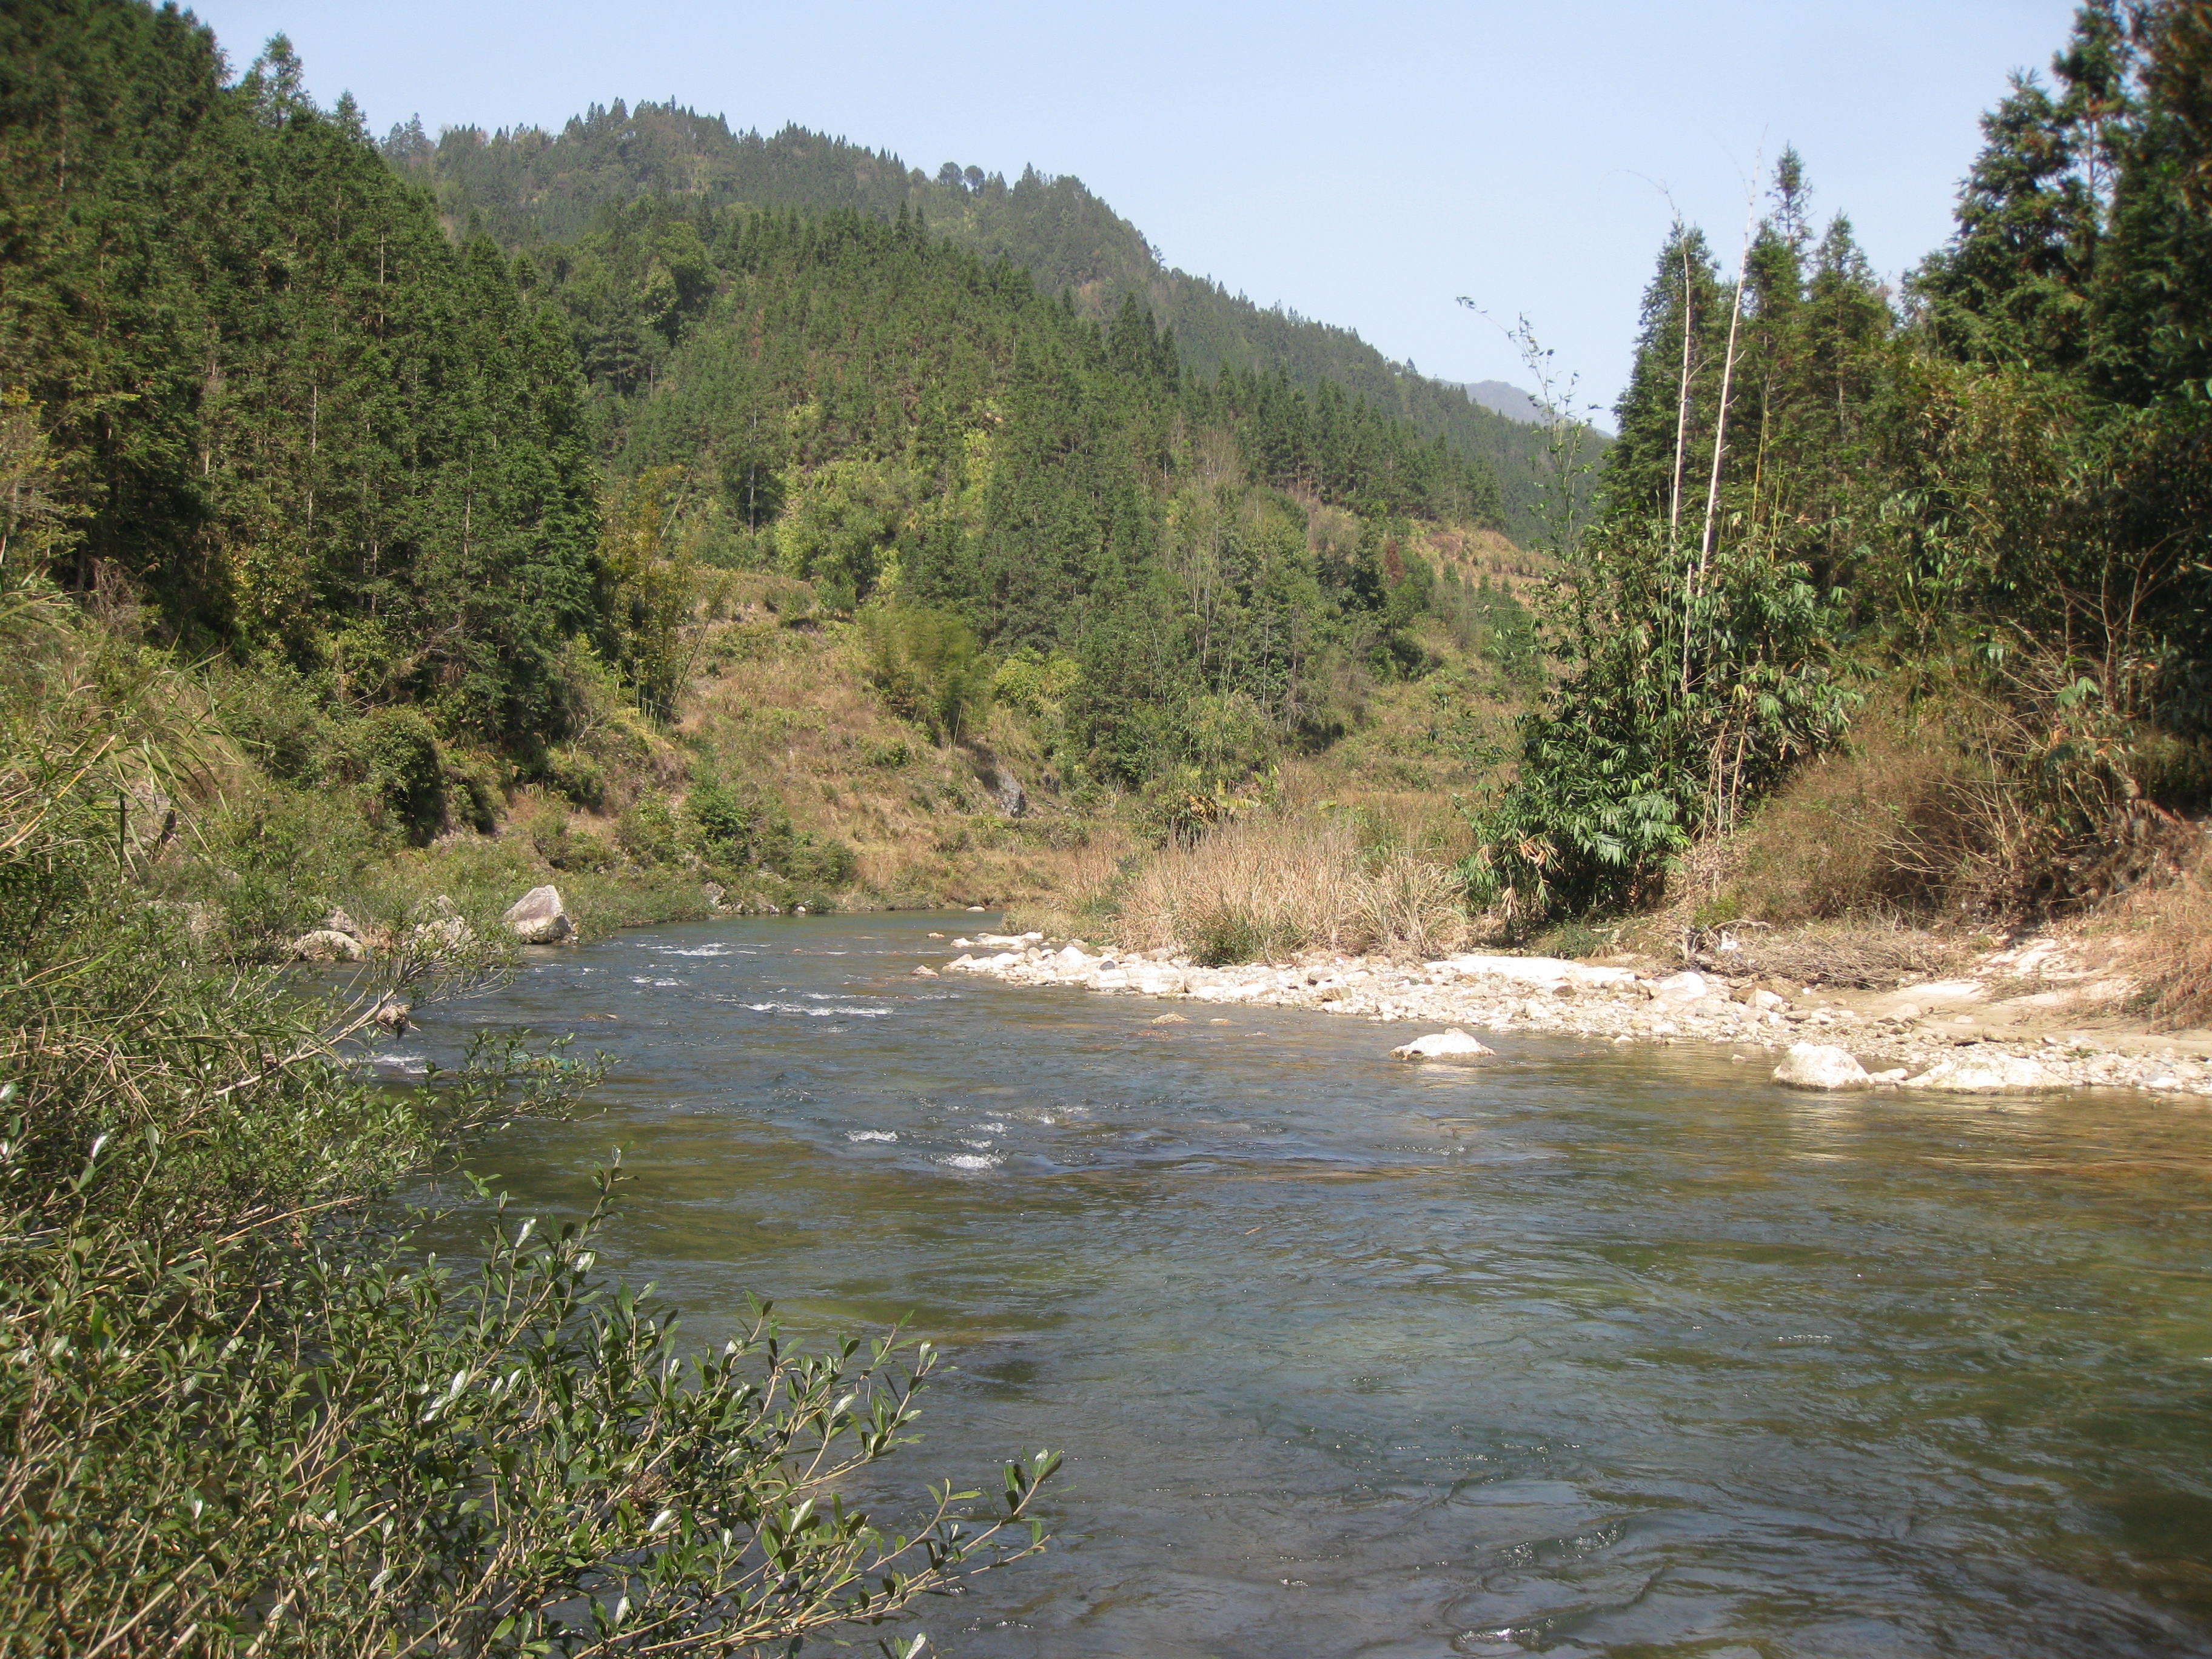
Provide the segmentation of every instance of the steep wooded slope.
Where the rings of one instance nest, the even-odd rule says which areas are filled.
[[[431,184],[455,228],[477,225],[511,249],[576,240],[611,207],[661,195],[701,207],[794,208],[813,216],[846,209],[887,221],[903,210],[988,262],[1002,256],[1029,273],[1045,294],[1071,293],[1086,315],[1109,318],[1132,294],[1174,335],[1186,366],[1210,375],[1220,367],[1282,374],[1310,393],[1326,381],[1489,465],[1500,482],[1506,528],[1524,542],[1534,533],[1534,461],[1543,434],[1481,405],[1460,386],[1431,380],[1389,360],[1352,331],[1258,305],[1212,282],[1164,265],[1140,232],[1074,178],[1026,171],[1016,180],[948,163],[933,176],[907,167],[899,157],[791,126],[767,137],[671,105],[617,103],[571,119],[561,131],[452,130],[434,141],[416,124],[394,129],[383,147],[396,167]]]

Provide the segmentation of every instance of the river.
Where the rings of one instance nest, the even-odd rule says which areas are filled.
[[[575,1030],[618,1061],[586,1116],[508,1129],[472,1159],[532,1208],[573,1210],[617,1141],[633,1176],[607,1265],[683,1306],[692,1334],[712,1339],[757,1291],[808,1330],[882,1325],[906,1314],[959,1368],[924,1398],[926,1440],[889,1465],[913,1489],[943,1475],[988,1485],[1001,1456],[1042,1444],[1069,1452],[1044,1508],[1052,1547],[921,1618],[947,1656],[1704,1656],[1707,1658],[2212,1653],[2212,1122],[2175,1100],[2082,1093],[2012,1102],[1799,1095],[1723,1050],[1500,1036],[1480,1068],[1411,1067],[1384,1058],[1406,1029],[1308,1012],[1218,1009],[910,975],[974,915],[767,919],[638,931],[535,961],[497,994],[435,1008],[395,1049],[445,1058],[476,1024]]]

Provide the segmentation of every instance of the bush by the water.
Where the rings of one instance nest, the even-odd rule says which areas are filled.
[[[877,1621],[1040,1540],[1024,1513],[1052,1457],[1007,1466],[1002,1501],[971,1522],[968,1494],[933,1492],[898,1539],[839,1498],[850,1472],[905,1443],[933,1352],[887,1341],[807,1352],[785,1345],[764,1310],[735,1342],[679,1365],[675,1315],[594,1275],[613,1180],[585,1219],[547,1233],[499,1208],[474,1269],[444,1267],[410,1243],[410,1219],[379,1201],[395,1181],[518,1115],[567,1110],[599,1068],[518,1038],[479,1043],[465,1068],[410,1089],[378,1085],[349,1062],[349,1044],[391,994],[419,1000],[441,988],[431,962],[408,951],[342,1005],[206,955],[191,906],[161,896],[179,866],[256,840],[225,824],[220,723],[174,672],[94,673],[104,645],[56,595],[22,587],[0,595],[0,1652],[64,1655],[738,1653],[848,1620]]]

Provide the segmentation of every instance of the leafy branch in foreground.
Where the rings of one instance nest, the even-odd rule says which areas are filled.
[[[889,1340],[808,1353],[787,1347],[766,1308],[717,1356],[680,1364],[676,1317],[593,1276],[615,1176],[586,1218],[548,1234],[500,1208],[476,1269],[458,1273],[392,1236],[369,1200],[512,1117],[564,1113],[599,1078],[601,1064],[498,1036],[420,1089],[377,1087],[345,1063],[348,1046],[389,997],[480,985],[499,965],[435,924],[364,982],[349,1010],[310,1000],[285,973],[222,966],[197,951],[128,812],[155,799],[190,833],[213,786],[191,764],[205,724],[179,676],[140,664],[107,673],[57,600],[0,592],[0,1655],[248,1656],[738,1653],[852,1620],[875,1622],[1042,1541],[1026,1514],[1052,1456],[1012,1467],[1002,1506],[971,1519],[975,1493],[939,1489],[911,1536],[884,1537],[843,1489],[858,1471],[902,1443],[934,1352]]]
[[[854,1473],[902,1444],[937,1353],[927,1343],[843,1340],[813,1353],[787,1346],[767,1304],[715,1355],[680,1362],[676,1315],[648,1312],[649,1296],[593,1279],[617,1176],[608,1170],[589,1216],[547,1235],[499,1205],[478,1269],[465,1275],[352,1231],[272,1254],[264,1235],[149,1246],[114,1225],[40,1231],[18,1209],[0,1237],[0,1304],[7,1359],[0,1395],[10,1443],[0,1498],[0,1623],[15,1650],[76,1653],[732,1654],[850,1621],[879,1622],[969,1575],[1040,1549],[1043,1529],[1027,1514],[1057,1455],[1006,1464],[996,1505],[971,1518],[978,1492],[938,1486],[916,1531],[888,1537],[839,1492]],[[0,1176],[20,1186],[12,1140]]]

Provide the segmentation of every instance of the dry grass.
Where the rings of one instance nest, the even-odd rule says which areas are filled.
[[[1127,949],[1173,949],[1212,963],[1276,957],[1309,949],[1428,957],[1457,947],[1468,935],[1457,877],[1437,860],[1403,848],[1363,848],[1354,826],[1340,818],[1271,816],[1221,828],[1191,846],[1170,846],[1144,858],[1103,897],[1112,905],[1115,934]]]
[[[1984,942],[1957,933],[1915,927],[1900,919],[1877,917],[1820,921],[1789,928],[1729,930],[1738,950],[1701,957],[1727,971],[1801,984],[1887,989],[1913,981],[1966,973]]]
[[[714,769],[775,793],[799,830],[843,841],[856,851],[860,902],[906,906],[1030,902],[1086,880],[1097,862],[1127,850],[1115,825],[1073,811],[1055,795],[1049,768],[1018,719],[998,710],[973,744],[939,747],[913,725],[895,716],[867,687],[848,627],[789,628],[757,611],[741,610],[739,619],[721,630],[684,706],[676,737]],[[1030,811],[1014,820],[1001,812],[991,787],[1001,767],[1022,781]]]
[[[2139,1003],[2155,1029],[2177,1030],[2212,1026],[2212,861],[2200,829],[2193,856],[2174,878],[2139,888],[2108,903],[2089,920],[2085,931],[2115,945],[2119,963],[2140,985]]]

